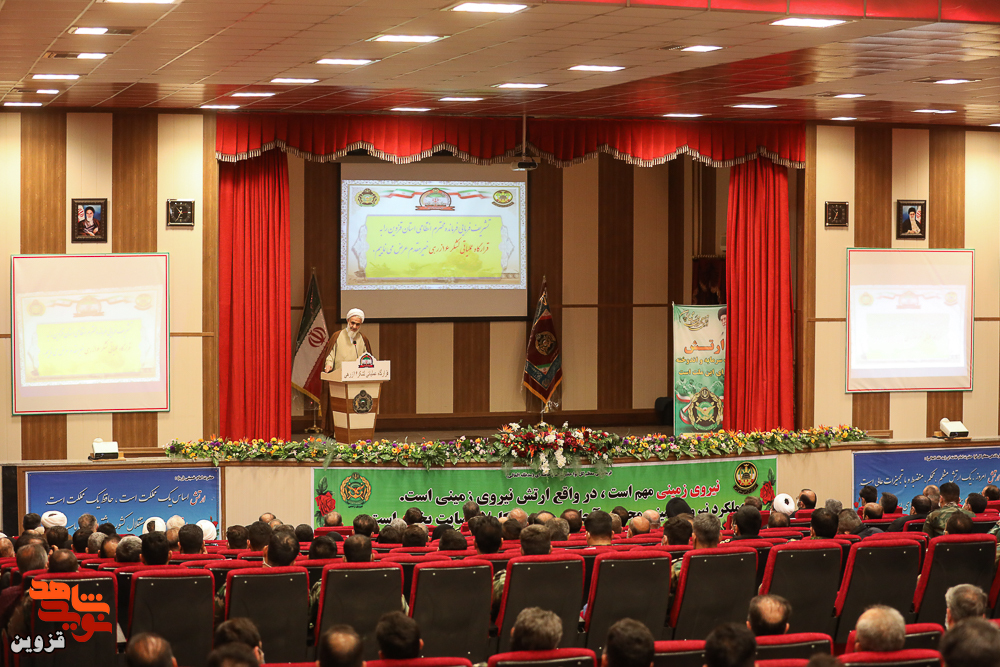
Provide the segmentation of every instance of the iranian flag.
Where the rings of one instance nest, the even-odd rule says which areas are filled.
[[[303,314],[296,339],[292,368],[292,386],[320,405],[321,383],[320,375],[324,361],[322,354],[326,346],[329,336],[326,325],[318,286],[315,274],[313,273],[305,299]]]

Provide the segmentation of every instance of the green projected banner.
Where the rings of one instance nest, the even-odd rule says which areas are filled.
[[[673,307],[674,358],[674,433],[678,435],[686,433],[706,432],[720,430],[723,418],[725,359],[726,305],[700,306],[675,305]]]
[[[619,504],[635,512],[653,509],[663,512],[668,501],[674,497],[684,498],[697,513],[709,512],[719,516],[736,510],[750,494],[760,496],[767,509],[773,499],[776,482],[776,457],[754,457],[674,463],[619,464],[600,473],[594,468],[582,468],[561,479],[546,477],[529,469],[469,468],[432,469],[387,467],[314,469],[314,517],[317,525],[322,525],[322,515],[335,510],[341,513],[347,525],[359,514],[370,514],[384,525],[410,507],[418,507],[434,523],[462,523],[462,504],[471,499],[487,514],[502,516],[517,506],[530,513],[546,509],[558,515],[566,508],[581,509],[585,514],[596,509],[610,510]]]

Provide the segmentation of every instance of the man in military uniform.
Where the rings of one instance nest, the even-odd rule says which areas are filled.
[[[923,531],[933,538],[945,534],[948,520],[957,512],[966,513],[971,519],[974,515],[971,511],[962,509],[959,504],[961,498],[959,486],[951,481],[940,485],[940,508],[930,513],[924,523]]]

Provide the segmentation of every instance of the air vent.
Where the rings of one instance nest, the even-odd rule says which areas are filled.
[[[687,45],[673,44],[672,45],[668,45],[660,47],[659,46],[659,50],[676,51],[683,49]]]

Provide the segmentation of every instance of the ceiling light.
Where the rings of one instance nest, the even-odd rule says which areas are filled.
[[[720,46],[706,45],[694,45],[681,48],[680,51],[691,52],[697,52],[701,53],[706,52],[710,52],[723,49],[724,48]]]
[[[13,107],[38,107],[42,106],[42,102],[4,102],[4,106]]]
[[[105,53],[79,53],[77,56],[78,59],[93,59],[95,60],[104,58],[108,55]]]
[[[858,119],[856,117],[840,116],[839,117],[835,117],[830,120],[835,121],[853,121]]]
[[[949,110],[927,109],[920,109],[918,110],[914,110],[914,113],[940,114],[946,114],[955,113],[955,110]]]
[[[275,95],[277,93],[271,92],[238,92],[231,95],[233,97],[270,97]]]
[[[446,97],[441,99],[438,101],[449,102],[470,102],[481,101],[485,98],[479,97]]]
[[[517,12],[526,9],[528,5],[518,4],[495,3],[481,2],[464,2],[452,8],[452,11],[474,12],[487,13],[501,13],[508,14]]]
[[[202,105],[198,108],[205,109],[229,110],[240,109],[240,105],[211,104],[205,104],[207,105]]]
[[[31,77],[35,80],[75,80],[79,79],[79,75],[73,74],[36,74]]]
[[[319,79],[303,78],[291,78],[279,77],[271,80],[271,83],[284,84],[308,84],[317,83]]]
[[[406,107],[396,107],[391,109],[391,111],[402,112],[424,112],[432,110],[428,108]]]
[[[359,66],[369,64],[378,61],[371,59],[349,59],[327,58],[317,61],[317,64],[326,65],[336,65]]]
[[[751,104],[738,104],[732,105],[733,108],[752,109],[770,109],[775,108],[779,105],[771,104]]]
[[[623,70],[624,66],[611,66],[589,65],[577,65],[568,69],[574,71],[608,72],[613,72]]]
[[[105,2],[112,3],[139,4],[172,4],[175,0],[102,0]]]
[[[806,18],[791,17],[782,19],[769,23],[773,25],[791,27],[824,28],[843,24],[847,21],[836,19],[822,19]]]
[[[838,94],[833,97],[844,99],[854,99],[858,98],[865,97],[865,94],[855,93],[846,93],[842,94]]]
[[[956,78],[950,79],[943,79],[934,81],[934,83],[939,84],[952,85],[957,84],[961,84],[973,82],[974,80],[970,79]]]
[[[1000,127],[1000,123],[997,123],[989,125],[989,127]]]
[[[440,36],[428,35],[380,35],[368,41],[385,42],[420,43],[428,43],[444,38]]]
[[[548,86],[548,84],[536,83],[505,83],[496,85],[493,87],[511,89],[534,89],[546,87]]]
[[[695,113],[668,113],[663,115],[664,117],[675,118],[694,118],[701,117],[705,114]]]
[[[104,27],[78,27],[73,30],[72,34],[83,35],[102,35],[108,32],[108,28]]]
[[[40,89],[36,90],[37,95],[38,94],[54,95],[59,94],[60,91],[56,89]]]

